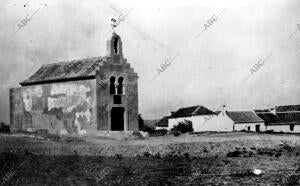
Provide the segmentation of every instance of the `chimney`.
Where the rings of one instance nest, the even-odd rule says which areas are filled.
[[[277,115],[276,107],[277,106],[273,107],[269,105],[268,104],[269,110],[273,115]]]
[[[171,114],[171,116],[176,112],[172,111],[170,112]]]
[[[277,115],[276,107],[275,107],[270,110],[272,114]]]
[[[225,103],[223,106],[222,104],[222,113],[225,114],[226,114],[227,110]]]

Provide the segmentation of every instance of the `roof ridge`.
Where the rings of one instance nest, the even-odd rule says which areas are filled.
[[[193,116],[195,112],[196,113],[200,108],[200,107],[204,107],[201,105],[199,105],[192,113]]]
[[[294,104],[292,105],[283,105],[275,106],[275,107],[288,106],[300,106],[300,104]]]
[[[96,59],[104,59],[104,57],[103,56],[100,56],[96,57],[91,57],[87,58],[75,59],[67,61],[62,61],[51,63],[46,64],[42,64],[42,67],[45,66],[53,65],[58,64],[66,64],[75,62],[83,60]]]

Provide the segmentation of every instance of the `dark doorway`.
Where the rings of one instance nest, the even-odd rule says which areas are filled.
[[[111,111],[111,130],[114,131],[124,131],[124,108],[122,107],[113,107]]]
[[[260,132],[260,125],[256,125],[256,132]]]
[[[294,124],[290,125],[290,131],[294,131],[294,125],[292,125]]]
[[[250,126],[247,127],[248,131],[252,130],[251,129]]]

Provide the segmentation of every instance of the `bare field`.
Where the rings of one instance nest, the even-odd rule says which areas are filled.
[[[299,184],[300,174],[300,135],[276,134],[236,133],[204,133],[202,134],[184,135],[177,137],[172,136],[152,137],[144,139],[130,137],[115,139],[104,137],[77,137],[63,136],[59,138],[43,136],[17,134],[0,136],[0,162],[1,167],[0,177],[3,185],[134,185],[269,185],[278,185]],[[254,168],[264,171],[261,175],[253,174]]]
[[[35,154],[56,155],[72,155],[76,154],[80,155],[99,156],[113,156],[116,154],[121,154],[130,157],[143,154],[146,150],[152,153],[159,153],[162,155],[173,152],[180,153],[184,153],[186,152],[193,156],[204,156],[223,155],[237,148],[246,148],[246,150],[252,150],[249,148],[277,148],[283,140],[294,146],[300,143],[300,135],[280,134],[268,134],[246,133],[238,132],[236,133],[219,133],[187,134],[177,137],[171,136],[166,136],[143,138],[126,137],[122,138],[94,137],[81,137],[63,136],[59,139],[51,136],[41,137],[38,135],[25,135],[21,134],[9,135],[0,135],[0,151],[8,151],[22,153],[26,148]]]

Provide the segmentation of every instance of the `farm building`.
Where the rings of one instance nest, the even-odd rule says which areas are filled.
[[[279,132],[284,132],[299,133],[300,131],[300,105],[289,105],[285,106],[278,106],[274,108],[270,109],[259,110],[255,110],[256,114],[265,121],[266,129],[266,130],[270,131]]]
[[[158,121],[155,125],[155,129],[157,130],[162,129],[168,129],[168,121],[170,117],[171,116],[164,116],[163,118]]]
[[[214,117],[210,118],[206,123],[207,125],[214,126],[215,127],[217,131],[228,131],[226,132],[233,131],[239,131],[243,130],[248,131],[264,131],[265,129],[264,125],[264,121],[255,114],[255,112],[251,111],[227,111],[224,106],[223,112],[222,110],[216,117]]]
[[[52,133],[67,134],[89,134],[99,131],[129,131],[138,130],[138,75],[123,56],[121,37],[114,32],[111,37],[107,42],[107,47],[108,55],[103,57],[98,57],[76,60],[68,62],[63,62],[44,65],[35,73],[31,77],[20,83],[21,87],[10,89],[10,109],[11,131],[33,131],[41,129],[45,129]]]
[[[199,106],[194,106],[182,108],[179,109],[170,116],[168,120],[168,128],[166,129],[170,130],[176,125],[180,122],[187,120],[191,121],[193,126],[194,132],[205,131],[215,131],[219,129],[214,126],[210,125],[209,125],[205,122],[210,118],[215,117],[218,115],[216,113],[201,105],[197,105]]]
[[[254,111],[227,111],[226,114],[231,120],[233,125],[233,131],[243,131],[241,130],[249,131],[253,131],[258,132],[265,131],[265,129],[264,120],[257,116]]]

